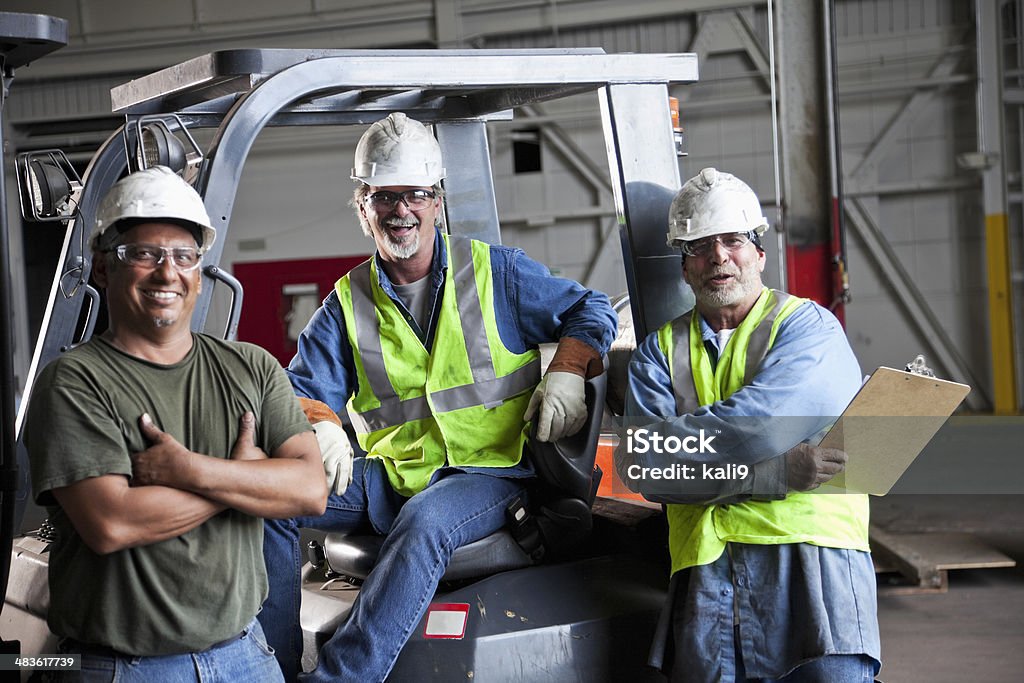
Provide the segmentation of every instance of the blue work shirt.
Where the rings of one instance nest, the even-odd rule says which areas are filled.
[[[491,245],[490,252],[496,321],[501,340],[512,353],[522,353],[541,344],[557,342],[561,337],[572,337],[589,345],[602,355],[608,351],[617,328],[617,317],[606,295],[586,288],[574,281],[553,276],[545,266],[531,259],[520,249]],[[285,370],[298,396],[322,401],[341,416],[349,398],[357,388],[355,365],[336,289],[328,295],[299,337],[297,353]],[[376,253],[378,281],[381,288],[393,301],[427,349],[431,348],[439,316],[442,289],[448,270],[446,246],[439,229],[435,229],[434,251],[429,278],[430,317],[426,330],[420,327],[393,286]],[[518,467],[506,468],[459,468],[465,471],[484,471],[505,476],[528,476],[532,472],[525,458]],[[433,477],[444,476],[446,468],[442,468]]]
[[[735,671],[734,625],[748,678],[778,678],[805,662],[830,654],[865,654],[881,664],[873,563],[868,552],[800,544],[762,545],[731,543],[716,563],[688,568],[674,577],[666,611],[672,614],[675,627],[673,681],[728,681]],[[775,341],[749,382],[725,400],[701,407],[689,415],[677,416],[668,362],[657,343],[657,334],[650,334],[638,347],[629,364],[626,415],[670,420],[681,431],[728,429],[729,420],[751,416],[832,417],[840,415],[861,385],[860,368],[839,322],[830,312],[814,303],[803,304],[780,323]],[[763,463],[777,457],[800,441],[790,430],[765,430],[745,453],[748,463]],[[714,362],[721,353],[714,330],[700,317],[701,336]],[[652,665],[672,664],[662,659],[665,642],[658,642],[652,652]],[[735,462],[736,449],[721,449],[722,462]],[[812,437],[822,425],[808,420],[804,439]]]

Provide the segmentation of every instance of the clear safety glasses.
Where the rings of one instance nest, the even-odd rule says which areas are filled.
[[[149,269],[155,269],[164,263],[168,258],[176,270],[182,272],[190,272],[201,265],[203,252],[200,248],[191,246],[165,247],[148,244],[134,243],[120,245],[114,250],[119,260],[131,266]]]
[[[376,191],[366,196],[365,201],[376,211],[390,211],[394,209],[400,200],[410,211],[417,211],[429,207],[436,198],[435,192],[422,189],[414,189],[401,192],[396,192],[385,190]]]
[[[729,253],[739,250],[751,241],[752,235],[748,232],[737,232],[716,235],[697,240],[682,242],[682,250],[687,256],[702,257],[710,253],[715,243],[720,243]]]

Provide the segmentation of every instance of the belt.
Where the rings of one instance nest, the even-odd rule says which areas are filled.
[[[61,648],[69,654],[76,654],[114,658],[132,658],[155,655],[141,655],[125,653],[108,646],[83,642],[68,636],[61,641]],[[180,654],[197,654],[203,652],[208,652],[231,644],[247,635],[248,628],[223,640],[217,642],[203,650],[191,652],[177,653]]]

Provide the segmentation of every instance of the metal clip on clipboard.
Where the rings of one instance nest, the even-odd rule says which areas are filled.
[[[927,366],[923,355],[919,354],[909,363],[904,368],[905,371],[913,374],[932,378],[936,377],[935,373]]]

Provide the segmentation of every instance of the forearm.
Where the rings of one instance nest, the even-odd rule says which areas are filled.
[[[55,497],[68,516],[76,530],[90,548],[98,554],[106,554],[129,548],[148,545],[180,536],[198,527],[225,509],[225,505],[190,492],[162,486],[129,487],[124,477],[107,475],[52,491]]]
[[[727,505],[745,502],[749,500],[760,501],[780,500],[787,496],[785,455],[757,463],[749,467],[748,476],[743,478],[713,479],[701,482],[700,490],[692,492],[686,490],[687,486],[681,486],[678,492],[667,495],[652,494],[646,497],[653,502],[668,503],[680,503],[698,505]]]
[[[566,313],[562,314],[559,338],[573,338],[594,348],[599,356],[607,353],[617,333],[618,319],[605,294],[589,290],[582,299]]]
[[[323,514],[326,504],[326,486],[322,464],[318,457],[288,458],[269,458],[261,460],[227,460],[194,453],[190,474],[180,482],[181,487],[226,506],[254,516],[281,519],[290,517]]]
[[[509,257],[506,286],[498,289],[495,300],[499,321],[508,315],[515,321],[515,341],[529,347],[566,338],[572,338],[593,348],[599,357],[606,353],[616,333],[618,319],[607,298],[603,293],[587,289],[573,281],[552,276],[544,266],[534,261],[521,252],[517,251]]]

